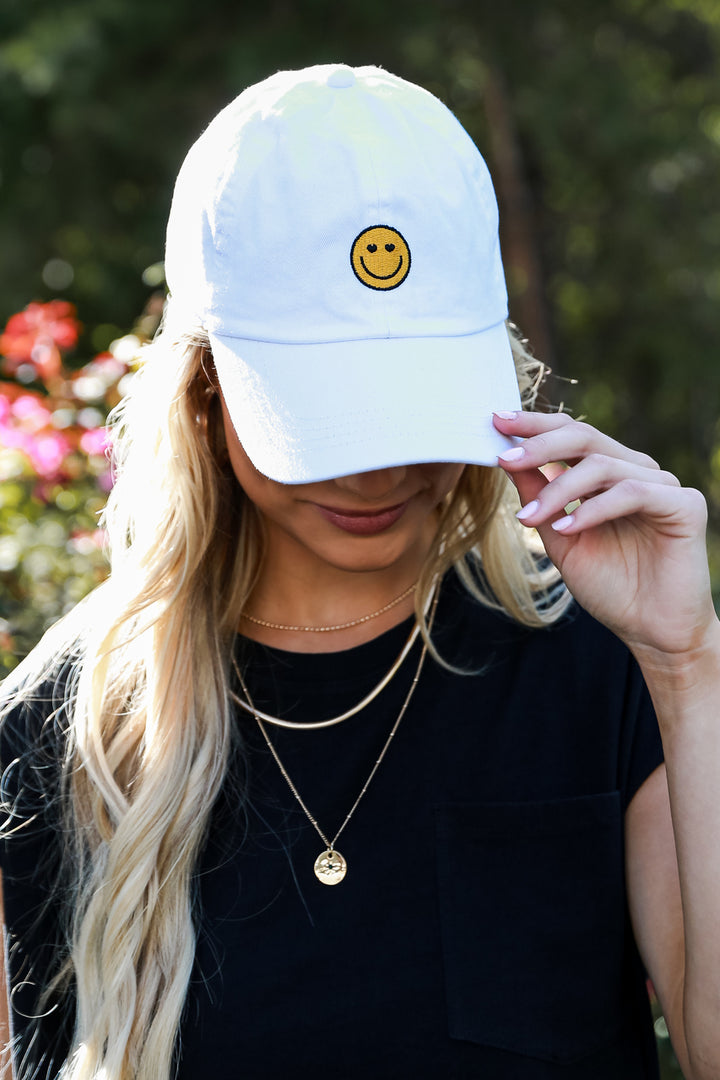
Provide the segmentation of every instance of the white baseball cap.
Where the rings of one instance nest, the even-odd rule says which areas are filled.
[[[381,69],[330,64],[277,74],[246,90],[218,115],[190,150],[177,179],[168,226],[166,260],[171,309],[207,329],[220,385],[238,437],[257,470],[283,484],[310,482],[396,465],[437,461],[491,464],[513,442],[494,429],[491,412],[521,407],[506,326],[507,298],[499,248],[497,207],[490,176],[480,153],[452,113],[429,92]]]

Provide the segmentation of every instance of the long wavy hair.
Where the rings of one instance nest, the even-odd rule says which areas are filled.
[[[117,479],[105,513],[111,560],[110,578],[57,626],[19,669],[16,685],[39,682],[62,650],[79,656],[67,689],[69,722],[64,754],[62,794],[72,871],[66,954],[46,993],[75,992],[76,1022],[71,1053],[62,1074],[68,1080],[168,1080],[194,957],[192,879],[213,806],[227,773],[231,740],[230,656],[236,627],[263,564],[263,528],[255,508],[239,487],[228,461],[208,339],[202,332],[175,332],[168,325],[147,350],[129,391],[112,418]],[[554,622],[566,608],[569,596],[513,515],[518,505],[514,489],[501,470],[471,465],[447,499],[416,592],[417,615],[427,636],[423,613],[432,584],[452,566],[476,599],[531,627]],[[525,408],[533,406],[545,370],[511,329],[510,335]]]

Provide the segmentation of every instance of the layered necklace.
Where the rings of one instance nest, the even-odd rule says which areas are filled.
[[[273,716],[256,708],[252,702],[243,681],[242,676],[234,657],[232,663],[247,700],[235,696],[235,702],[257,719],[278,727],[301,730],[315,730],[331,727],[355,715],[372,702],[394,677],[412,648],[420,632],[420,625],[416,622],[403,648],[390,669],[375,686],[366,697],[342,714],[323,720],[304,723],[300,723]]]
[[[300,730],[310,730],[331,726],[358,713],[377,696],[395,674],[412,647],[420,631],[420,626],[417,621],[404,648],[388,673],[360,703],[341,715],[328,720],[311,723],[300,723],[283,720],[260,711],[255,707],[241,671],[233,658],[234,669],[246,700],[233,693],[234,701],[254,716],[266,743],[288,787],[325,846],[325,850],[320,853],[314,862],[314,871],[318,880],[324,884],[333,885],[340,883],[347,874],[347,861],[337,849],[336,844],[365,794],[382,762],[406,712],[420,678],[427,653],[427,640],[423,645],[413,680],[389,734],[361,790],[334,836],[330,839],[322,829],[304,801],[282,762],[270,738],[264,722]],[[429,630],[434,619],[439,594],[433,588],[424,613],[432,603]]]
[[[392,609],[413,593],[416,588],[417,582],[415,582],[384,606],[368,614],[340,624],[319,626],[315,625],[293,625],[271,622],[244,612],[241,618],[260,626],[281,631],[324,633],[348,629],[366,623]]]

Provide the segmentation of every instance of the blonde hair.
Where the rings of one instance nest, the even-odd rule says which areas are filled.
[[[71,855],[74,877],[67,957],[48,991],[62,990],[74,975],[77,1009],[73,1049],[62,1076],[70,1080],[168,1080],[194,955],[191,880],[207,831],[211,810],[226,775],[231,741],[228,663],[237,621],[257,579],[263,556],[262,526],[255,508],[238,486],[226,457],[217,395],[208,374],[212,359],[204,333],[176,333],[168,326],[147,351],[129,392],[114,415],[117,480],[105,513],[113,567],[110,578],[55,630],[23,666],[22,675],[49,668],[52,654],[78,640],[81,657],[73,685],[72,717],[64,761],[64,802],[72,836]],[[554,570],[527,542],[527,532],[516,522],[514,489],[501,470],[468,466],[447,502],[416,593],[419,615],[435,579],[453,566],[476,599],[531,627],[554,622],[569,602]],[[533,405],[544,371],[514,331],[510,335],[525,406]]]
[[[432,547],[426,560],[416,593],[416,614],[431,652],[439,662],[444,662],[433,645],[423,612],[427,610],[427,598],[435,583],[452,567],[457,573],[468,592],[484,605],[504,613],[523,625],[538,628],[553,624],[566,611],[571,599],[555,568],[545,555],[540,543],[515,517],[520,503],[515,488],[502,469],[468,464],[464,469],[458,484],[447,500]],[[507,328],[517,374],[523,408],[530,411],[536,407],[539,392],[547,374],[546,366],[531,354],[527,342],[512,323],[508,322]]]

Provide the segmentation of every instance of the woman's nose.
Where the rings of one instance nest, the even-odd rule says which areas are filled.
[[[353,494],[362,498],[376,502],[395,492],[404,479],[407,471],[407,466],[398,466],[354,474],[338,478],[334,481],[342,490]]]

